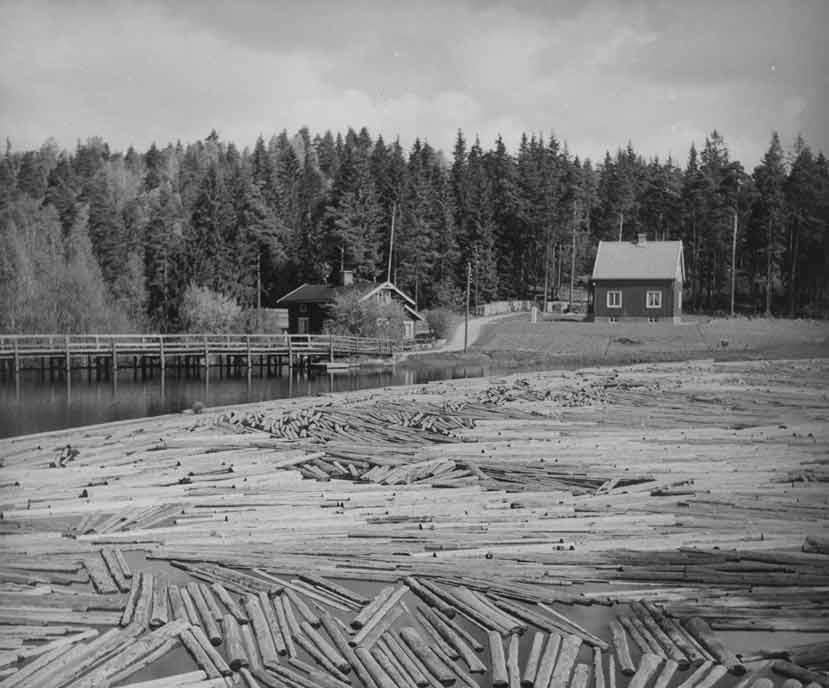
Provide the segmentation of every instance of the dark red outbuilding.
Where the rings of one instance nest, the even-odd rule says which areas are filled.
[[[682,292],[685,273],[682,241],[648,241],[644,235],[639,235],[637,242],[600,242],[597,253],[591,280],[593,318],[612,320],[638,318],[652,320],[671,319],[678,321],[682,313]]]

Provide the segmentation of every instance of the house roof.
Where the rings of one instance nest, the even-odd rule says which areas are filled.
[[[600,241],[593,269],[592,280],[627,279],[660,279],[673,280],[679,273],[684,280],[684,266],[682,241],[650,241],[641,243]]]
[[[284,305],[303,303],[316,303],[323,304],[333,302],[338,295],[351,292],[362,293],[361,300],[366,299],[380,291],[389,290],[400,296],[404,303],[404,307],[410,307],[414,313],[415,301],[389,281],[380,284],[372,283],[358,283],[347,286],[331,286],[319,284],[302,284],[276,301],[277,304]]]

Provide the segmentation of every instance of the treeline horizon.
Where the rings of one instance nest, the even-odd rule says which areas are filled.
[[[516,151],[510,153],[499,136],[489,150],[459,133],[449,155],[418,139],[410,148],[350,128],[343,134],[313,134],[305,127],[292,136],[284,131],[243,150],[212,132],[203,140],[115,152],[100,138],[90,139],[68,152],[49,140],[38,149],[15,151],[8,142],[0,163],[0,326],[1,332],[181,331],[186,325],[181,306],[189,286],[205,289],[246,309],[274,306],[277,299],[301,283],[330,281],[341,268],[351,269],[359,280],[383,281],[391,264],[392,281],[415,298],[420,308],[461,307],[469,268],[476,301],[555,298],[559,285],[587,284],[599,240],[633,240],[642,232],[652,240],[683,240],[686,265],[686,310],[723,311],[729,306],[733,231],[736,217],[736,284],[740,312],[824,317],[829,309],[829,166],[823,152],[814,153],[800,136],[787,152],[774,132],[762,161],[751,172],[731,158],[724,138],[714,130],[699,150],[691,143],[686,161],[642,157],[629,143],[598,163],[580,158],[553,136],[524,135]],[[391,221],[394,225],[394,251],[389,261]]]

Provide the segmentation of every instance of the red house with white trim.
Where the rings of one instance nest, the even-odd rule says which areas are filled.
[[[683,246],[681,241],[648,241],[645,234],[640,234],[637,242],[618,242],[600,241],[597,252],[591,282],[592,310],[594,319],[606,319],[610,320],[638,318],[653,321],[671,318],[677,323],[682,313],[682,295],[685,276]]]

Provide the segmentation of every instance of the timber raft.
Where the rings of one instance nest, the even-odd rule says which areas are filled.
[[[829,686],[829,359],[788,361],[659,364],[445,382],[234,407],[205,413],[129,421],[0,441],[2,499],[0,589],[0,688],[60,688],[65,686],[346,688],[529,686],[537,688],[751,688]]]
[[[48,335],[0,335],[0,370],[16,376],[26,366],[66,373],[75,368],[96,369],[98,376],[116,374],[119,367],[143,368],[158,367],[163,373],[168,366],[188,369],[211,366],[246,367],[249,372],[256,366],[270,370],[284,367],[305,366],[321,362],[333,363],[339,359],[364,357],[379,358],[391,357],[394,353],[393,342],[385,339],[323,334],[185,334],[181,335],[143,334],[126,334]]]

